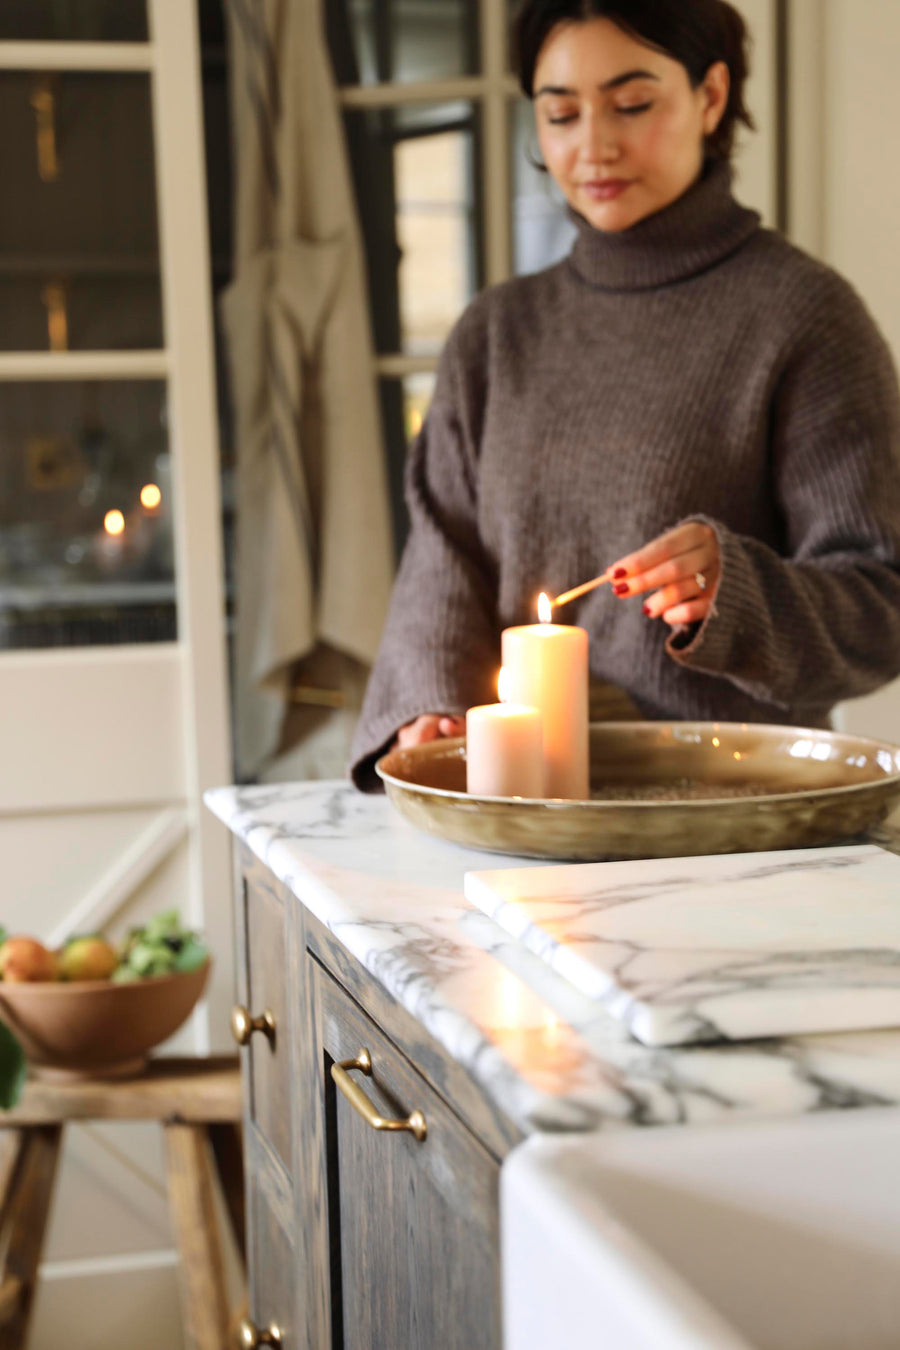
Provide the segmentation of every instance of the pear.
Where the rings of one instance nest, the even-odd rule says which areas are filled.
[[[37,982],[51,981],[57,979],[57,963],[55,955],[34,938],[23,936],[15,936],[7,939],[0,948],[0,973],[5,981],[12,983]]]
[[[103,938],[95,936],[72,939],[58,956],[59,979],[70,981],[108,980],[118,964],[118,955],[114,947]]]

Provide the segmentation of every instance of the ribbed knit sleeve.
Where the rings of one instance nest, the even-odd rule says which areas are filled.
[[[478,447],[485,392],[477,386],[485,365],[477,349],[482,340],[477,303],[460,321],[443,351],[433,400],[422,431],[409,453],[406,475],[406,499],[410,516],[410,532],[397,578],[379,656],[370,679],[351,754],[351,775],[357,787],[370,792],[380,787],[373,764],[402,726],[426,713],[463,714],[469,706],[497,700],[494,682],[499,660],[498,628],[495,609],[496,572],[481,543],[477,520]]]
[[[788,354],[773,404],[771,465],[775,500],[783,520],[784,549],[733,532],[719,521],[696,515],[714,528],[720,544],[722,572],[713,612],[697,631],[669,639],[668,654],[683,666],[724,678],[755,699],[793,710],[795,717],[806,707],[814,714],[842,699],[866,694],[900,673],[900,398],[895,370],[886,343],[856,293],[833,272],[821,278],[802,337]]]

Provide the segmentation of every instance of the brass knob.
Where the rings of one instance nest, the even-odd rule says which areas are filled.
[[[275,1324],[270,1324],[268,1328],[259,1330],[251,1320],[246,1318],[241,1320],[239,1328],[239,1344],[242,1350],[256,1350],[262,1346],[280,1346],[282,1342],[282,1336],[281,1329]]]
[[[272,1013],[267,1008],[262,1015],[253,1017],[244,1005],[236,1005],[233,1010],[231,1016],[231,1029],[234,1040],[242,1047],[248,1045],[253,1033],[262,1032],[272,1044],[274,1044],[276,1028]]]

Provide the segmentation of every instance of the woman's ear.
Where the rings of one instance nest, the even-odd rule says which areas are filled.
[[[703,128],[704,134],[708,137],[714,134],[726,110],[730,91],[730,72],[726,62],[720,60],[711,65],[704,78],[702,89],[704,97]]]

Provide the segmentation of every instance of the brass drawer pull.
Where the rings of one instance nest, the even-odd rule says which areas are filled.
[[[356,1058],[332,1064],[330,1072],[333,1080],[342,1094],[371,1127],[380,1131],[409,1131],[419,1143],[426,1139],[427,1129],[425,1117],[421,1111],[415,1109],[408,1117],[401,1119],[387,1119],[379,1115],[376,1109],[360,1088],[349,1076],[349,1071],[357,1070],[370,1077],[373,1072],[370,1053],[364,1047]]]
[[[239,1046],[243,1047],[248,1045],[253,1034],[261,1031],[274,1046],[276,1026],[272,1013],[267,1009],[264,1013],[254,1018],[245,1006],[238,1005],[233,1008],[231,1016],[231,1029],[233,1037]]]
[[[280,1346],[282,1342],[282,1335],[281,1330],[275,1323],[260,1331],[250,1319],[242,1319],[239,1326],[239,1343],[242,1350],[256,1350],[262,1346]]]

